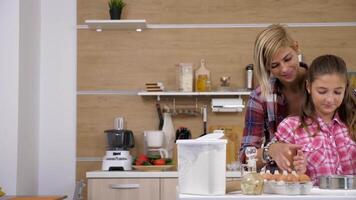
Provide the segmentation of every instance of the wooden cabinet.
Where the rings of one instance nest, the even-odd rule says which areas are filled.
[[[178,183],[178,178],[141,178],[123,179],[88,179],[88,200],[118,200],[116,199],[125,200],[176,200],[176,187]]]
[[[117,199],[124,200],[160,200],[160,178],[133,178],[131,179],[88,179],[88,200],[119,200]]]
[[[160,181],[160,192],[161,196],[160,200],[176,200],[177,196],[176,192],[176,188],[178,184],[178,179],[176,178],[161,178]]]

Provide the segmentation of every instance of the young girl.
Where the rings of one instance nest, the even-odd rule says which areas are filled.
[[[302,146],[295,157],[293,163],[296,171],[300,173],[307,173],[315,184],[319,183],[319,177],[322,175],[356,175],[356,96],[352,88],[349,88],[349,82],[347,76],[347,70],[345,62],[339,57],[332,55],[325,55],[317,58],[313,61],[307,73],[306,82],[306,92],[302,107],[302,113],[298,116],[288,117],[280,123],[277,129],[276,136],[279,141],[294,144],[298,144]]]

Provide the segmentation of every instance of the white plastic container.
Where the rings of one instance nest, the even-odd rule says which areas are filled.
[[[212,140],[177,140],[178,156],[178,175],[179,189],[180,193],[185,194],[208,195],[224,195],[226,188],[226,149],[227,139],[214,139]]]

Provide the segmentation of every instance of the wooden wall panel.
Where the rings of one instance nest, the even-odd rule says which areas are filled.
[[[113,129],[114,118],[118,116],[124,116],[125,124],[126,129],[130,129],[134,132],[136,147],[130,152],[134,155],[143,152],[143,134],[144,130],[157,130],[159,121],[155,108],[156,99],[152,98],[142,98],[138,96],[108,95],[83,95],[78,96],[77,125],[77,157],[101,157],[105,154],[106,138],[104,130]],[[209,108],[208,119],[208,125],[229,125],[231,124],[243,126],[244,113],[212,113]],[[182,126],[184,126],[190,129],[194,138],[202,134],[203,129],[202,116],[190,116],[178,115],[173,117],[173,122],[176,129]],[[176,107],[195,106],[195,97],[181,97],[176,99]],[[173,98],[167,97],[160,102],[162,109],[165,105],[173,109]],[[198,98],[198,107],[210,104],[210,98]]]
[[[162,81],[168,89],[175,90],[175,65],[180,62],[192,62],[196,68],[201,58],[205,58],[207,62],[207,67],[211,70],[213,83],[218,84],[218,80],[220,76],[227,75],[231,76],[232,84],[233,87],[241,86],[243,82],[242,78],[245,65],[251,63],[252,44],[256,33],[255,29],[242,30],[240,29],[215,29],[205,30],[207,29],[161,30],[146,30],[140,33],[125,31],[105,31],[99,34],[89,31],[80,31],[78,45],[78,86],[80,90],[91,89],[139,89],[143,87],[145,82],[156,81]]]
[[[308,0],[300,1],[286,0],[282,1],[278,0],[265,0],[263,1],[257,0],[186,0],[176,1],[178,0],[126,0],[127,5],[124,9],[123,14],[123,19],[146,19],[148,23],[243,23],[265,23],[288,22],[328,22],[355,21],[356,17],[356,1],[352,0]],[[85,19],[109,19],[107,0],[77,0],[78,14],[78,24],[83,24]]]
[[[231,76],[231,87],[244,87],[244,68],[247,64],[252,63],[253,45],[256,35],[262,29],[254,28],[248,29],[161,29],[147,30],[141,33],[130,31],[105,31],[101,33],[84,30],[79,31],[78,44],[78,90],[120,89],[143,89],[145,82],[162,81],[168,90],[176,89],[175,80],[175,64],[181,62],[191,62],[198,68],[200,58],[205,58],[207,62],[207,67],[211,70],[213,89],[218,87],[220,76]],[[351,67],[356,66],[356,58],[354,54],[356,50],[356,27],[337,27],[333,28],[323,27],[321,28],[290,28],[293,35],[300,43],[301,48],[308,62],[318,55],[329,53],[333,53],[345,58]]]

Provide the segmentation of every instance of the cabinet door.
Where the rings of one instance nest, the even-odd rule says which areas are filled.
[[[132,199],[139,200],[159,200],[160,196],[159,189],[160,191],[159,179],[151,178],[153,179],[88,179],[88,200],[134,200]]]
[[[160,183],[161,199],[159,200],[176,200],[177,195],[176,188],[178,184],[178,179],[176,178],[162,178],[160,179]]]

